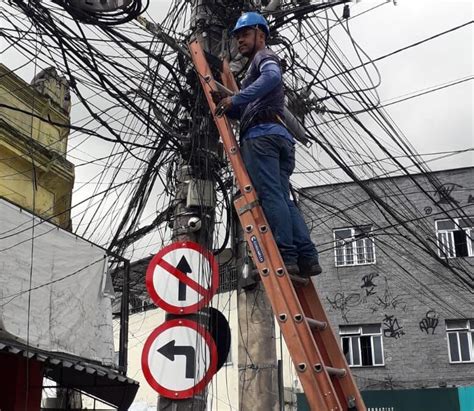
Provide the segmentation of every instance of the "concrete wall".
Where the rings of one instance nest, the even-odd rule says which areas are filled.
[[[436,189],[421,174],[415,178],[416,183],[407,178],[393,178],[366,182],[367,186],[391,206],[402,220],[411,220],[410,228],[421,237],[417,240],[380,206],[376,205],[362,188],[355,184],[340,184],[307,189],[301,198],[306,218],[313,227],[312,236],[321,253],[321,264],[325,272],[317,279],[317,284],[336,333],[341,325],[378,323],[382,325],[385,367],[352,368],[359,386],[364,389],[430,387],[472,384],[474,364],[449,364],[445,319],[474,318],[473,296],[457,278],[472,276],[473,257],[448,259],[448,268],[423,249],[427,247],[436,255],[435,219],[447,218],[444,210],[452,217],[458,217],[462,213],[474,216],[474,168],[436,172],[432,177],[439,180],[442,188]],[[376,260],[375,264],[344,267],[335,267],[333,229],[373,223]],[[446,195],[455,201],[447,205]],[[422,324],[431,324],[431,328],[425,330]],[[310,196],[314,201],[304,200],[303,196]],[[424,194],[416,184],[428,192]]]

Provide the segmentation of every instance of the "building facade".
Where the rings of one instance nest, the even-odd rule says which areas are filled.
[[[74,167],[66,158],[69,130],[69,120],[70,104],[69,87],[65,79],[60,77],[53,68],[42,70],[29,84],[0,63],[0,94],[1,98],[0,117],[0,195],[23,208],[30,210],[35,214],[47,219],[64,228],[70,228],[70,211],[72,191],[74,180]]]
[[[365,397],[368,403],[378,395],[374,406],[394,406],[393,410],[444,410],[442,398],[437,400],[437,408],[425,403],[428,408],[397,408],[398,400],[390,399],[396,390],[460,387],[459,402],[474,400],[474,311],[473,289],[474,285],[474,168],[464,168],[423,174],[363,181],[359,184],[351,183],[322,186],[305,189],[300,197],[307,221],[313,226],[312,236],[320,251],[320,257],[324,272],[316,279],[317,287],[323,299],[334,329],[340,338],[341,345],[361,390],[367,391]],[[451,402],[451,394],[446,389],[445,401]],[[376,394],[376,390],[382,390],[384,395]],[[429,391],[432,399],[435,392]],[[451,410],[457,410],[453,404]]]
[[[109,405],[125,410],[131,402],[138,388],[137,382],[127,378],[115,363],[112,311],[113,290],[109,288],[108,256],[105,250],[71,233],[71,201],[75,167],[66,158],[69,129],[70,100],[68,83],[51,67],[38,73],[30,85],[0,63],[0,368],[3,372],[0,378],[0,410],[37,410],[41,407],[61,409],[81,409],[81,397],[79,391],[103,400]],[[53,396],[45,399],[43,387],[45,378],[55,387]]]

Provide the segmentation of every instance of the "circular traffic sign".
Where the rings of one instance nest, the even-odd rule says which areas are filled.
[[[217,356],[217,350],[216,345],[210,333],[201,325],[193,321],[185,319],[175,319],[167,321],[155,329],[146,340],[141,359],[144,376],[151,387],[161,395],[168,398],[182,399],[191,397],[202,391],[216,372]]]
[[[165,247],[153,257],[148,266],[146,274],[146,284],[149,294],[156,305],[173,314],[187,314],[196,312],[207,304],[217,291],[219,283],[218,265],[212,254],[197,243],[187,241],[174,243]]]

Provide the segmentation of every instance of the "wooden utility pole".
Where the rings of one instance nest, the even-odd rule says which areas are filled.
[[[252,269],[253,265],[247,250],[247,244],[243,236],[243,230],[237,222],[237,235],[238,241],[237,256],[238,272],[242,273],[239,279],[238,300],[238,358],[239,380],[239,411],[265,410],[272,411],[278,410],[279,397],[278,366],[276,352],[275,327],[273,311],[262,284],[257,278],[258,274]],[[237,214],[233,217],[238,219]]]
[[[272,310],[261,281],[255,288],[241,291],[238,296],[239,347],[238,352],[239,380],[239,410],[244,411],[263,410],[274,411],[278,410],[278,371],[276,354],[275,330]]]
[[[174,200],[173,241],[193,241],[201,244],[204,248],[212,250],[215,219],[215,181],[214,177],[219,163],[218,152],[219,136],[214,124],[208,113],[208,107],[205,99],[201,92],[199,80],[196,78],[188,83],[193,90],[196,103],[190,113],[190,126],[189,141],[183,144],[184,149],[178,166],[176,186],[176,195]],[[228,27],[223,26],[222,20],[217,14],[215,8],[219,6],[220,11],[223,5],[216,5],[214,1],[202,0],[194,0],[191,18],[191,29],[194,37],[198,38],[206,51],[216,56],[220,55],[225,48],[223,42],[227,41],[226,34]],[[159,396],[158,409],[170,411],[206,411],[206,390],[192,398],[181,400],[175,400]],[[190,316],[195,321],[207,327],[209,319],[205,312]],[[169,314],[165,318],[172,319],[177,317]]]

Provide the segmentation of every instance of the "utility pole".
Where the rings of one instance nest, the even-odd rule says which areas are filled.
[[[208,110],[208,105],[201,91],[200,83],[190,66],[190,71],[188,76],[188,86],[192,89],[194,104],[188,108],[190,113],[188,118],[189,140],[183,143],[183,149],[178,163],[176,177],[176,194],[173,203],[174,209],[173,216],[173,241],[193,241],[201,244],[204,248],[212,250],[215,218],[215,176],[222,162],[219,158],[219,135]],[[234,8],[227,7],[233,2],[225,0],[194,0],[192,5],[191,26],[192,36],[199,39],[205,51],[217,57],[221,57],[226,49],[228,27],[221,13],[230,14]],[[175,400],[159,396],[158,403],[158,410],[187,411],[206,411],[206,390],[198,395],[184,400]],[[205,313],[201,312],[191,316],[193,320],[205,326],[208,326],[208,318]],[[177,317],[168,313],[166,320]],[[220,15],[216,12],[218,7]]]
[[[276,353],[275,325],[273,311],[262,283],[257,279],[258,275],[252,268],[253,264],[249,255],[241,226],[238,222],[236,226],[237,256],[237,269],[240,273],[237,299],[238,315],[238,364],[239,386],[239,411],[263,410],[274,411],[278,410],[279,398],[278,365]],[[234,218],[238,220],[238,216],[234,213]]]
[[[218,134],[213,122],[207,110],[207,104],[199,90],[198,81],[191,76],[188,82],[194,93],[194,107],[190,107],[190,128],[189,141],[183,145],[191,148],[188,153],[185,149],[180,158],[177,172],[176,195],[174,200],[173,237],[174,241],[196,241],[209,250],[212,246],[213,227],[215,218],[214,211],[214,181],[211,163],[218,163]],[[261,283],[257,283],[254,288],[242,288],[238,295],[239,339],[238,361],[239,369],[239,409],[244,411],[257,410],[278,410],[278,368],[277,364],[274,320],[271,306]],[[248,0],[194,0],[190,28],[193,37],[198,39],[205,51],[219,58],[227,57],[227,51],[230,47],[228,33],[242,12],[251,9]],[[176,400],[160,397],[158,403],[158,410],[195,411],[206,410],[206,393],[202,392],[199,396],[186,400]],[[246,246],[242,238],[243,247],[233,245],[233,249],[239,248],[239,261],[248,261]],[[163,40],[178,52],[184,53],[172,39],[167,38]],[[193,320],[206,324],[206,317],[202,314],[195,315]],[[199,198],[203,203],[194,203],[189,197]],[[168,314],[167,319],[176,318]]]
[[[239,348],[238,353],[239,379],[239,410],[243,411],[264,410],[274,411],[278,410],[278,371],[276,355],[275,329],[272,310],[261,281],[254,288],[240,291],[238,295]]]

